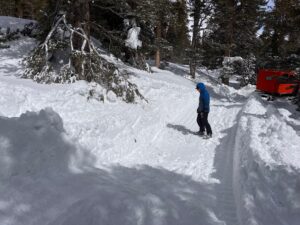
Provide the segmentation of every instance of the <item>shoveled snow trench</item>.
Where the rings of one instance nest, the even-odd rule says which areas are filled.
[[[297,149],[297,133],[278,116],[265,117],[270,113],[256,98],[252,88],[238,90],[215,84],[213,79],[199,71],[198,81],[206,83],[211,96],[211,111],[208,117],[213,129],[213,138],[205,140],[195,134],[198,129],[196,122],[196,110],[198,102],[198,95],[194,89],[196,83],[185,78],[187,67],[178,65],[171,65],[170,71],[164,71],[153,68],[154,73],[150,74],[132,69],[133,80],[150,103],[127,104],[115,99],[108,99],[104,104],[94,100],[87,101],[86,94],[91,86],[83,82],[67,85],[40,85],[14,76],[21,74],[22,68],[18,62],[22,56],[14,54],[13,50],[20,54],[22,43],[0,53],[0,188],[0,225],[97,225],[101,224],[116,225],[250,225],[258,224],[295,225],[300,214],[297,187],[299,179],[297,171],[288,173],[289,187],[282,190],[286,192],[285,196],[278,199],[271,194],[275,189],[278,194],[283,186],[272,188],[272,180],[262,175],[273,176],[273,170],[261,170],[265,164],[259,162],[248,148],[250,144],[247,133],[243,133],[249,124],[256,123],[273,135],[274,125],[279,126],[296,141],[290,141],[291,149]],[[253,187],[246,184],[257,179],[271,184],[269,189],[262,185],[258,185],[260,192],[256,193]],[[267,137],[259,133],[253,138],[261,138],[269,145]],[[278,178],[287,177],[286,170],[280,170]],[[249,155],[248,168],[241,158]],[[272,200],[264,205],[264,196],[270,196]],[[297,121],[286,118],[297,127]],[[296,154],[291,164],[299,160]],[[293,204],[289,204],[288,199],[293,197]],[[253,113],[252,108],[262,110]],[[259,207],[255,208],[255,204],[258,199]],[[30,40],[24,40],[25,44],[30,44]],[[263,122],[270,119],[270,125]],[[246,199],[243,192],[247,189]]]
[[[215,170],[211,177],[217,179],[217,182],[213,184],[212,193],[215,197],[215,205],[214,212],[220,223],[223,222],[227,225],[236,225],[241,224],[239,221],[240,217],[236,202],[238,197],[234,195],[236,190],[237,192],[239,180],[235,180],[234,175],[238,177],[238,170],[234,171],[234,170],[239,163],[239,159],[234,157],[235,153],[235,141],[238,124],[238,119],[242,109],[243,109],[243,103],[229,104],[226,106],[216,106],[212,105],[214,112],[211,112],[211,123],[215,131],[214,138],[210,140],[202,140],[200,137],[199,140],[194,140],[199,146],[199,151],[209,151],[215,148],[214,166]],[[194,127],[195,122],[193,117],[193,119],[182,119],[177,122],[182,124],[186,127]],[[189,146],[188,140],[187,142],[183,142],[185,146]],[[218,134],[221,130],[225,135]],[[224,111],[226,111],[226,118],[224,115]],[[187,115],[183,113],[183,118]],[[162,137],[164,139],[171,137]],[[217,139],[222,136],[221,140]],[[177,130],[180,130],[179,126]]]

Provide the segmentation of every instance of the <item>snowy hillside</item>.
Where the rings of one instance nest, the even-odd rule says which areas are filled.
[[[167,71],[154,68],[152,74],[132,69],[132,79],[148,102],[141,101],[136,104],[127,104],[109,93],[103,102],[93,99],[87,99],[87,94],[93,85],[82,81],[71,84],[43,85],[19,78],[24,70],[20,62],[35,44],[31,38],[23,38],[10,43],[11,49],[0,49],[0,225],[7,225],[110,225],[203,225],[298,225],[300,220],[300,116],[290,104],[279,102],[265,102],[255,91],[255,87],[249,86],[239,90],[216,83],[213,72],[199,70],[196,82],[185,78],[188,68],[182,65],[170,64]],[[195,86],[200,81],[207,85],[211,98],[211,110],[209,118],[213,131],[213,138],[205,140],[195,134],[199,130],[196,122],[198,98]]]

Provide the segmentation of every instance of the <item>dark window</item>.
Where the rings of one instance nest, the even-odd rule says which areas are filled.
[[[266,80],[272,80],[272,76],[268,76],[267,75]]]

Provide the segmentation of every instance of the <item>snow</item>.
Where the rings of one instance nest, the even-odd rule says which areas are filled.
[[[154,67],[152,74],[127,67],[132,74],[131,81],[136,83],[148,102],[141,101],[136,104],[127,104],[123,102],[112,93],[104,93],[104,102],[87,96],[91,89],[101,93],[101,88],[83,81],[70,84],[59,84],[43,85],[19,78],[23,70],[21,60],[36,43],[33,39],[23,38],[10,44],[12,48],[0,50],[0,224],[7,225],[83,225],[113,224],[118,225],[134,224],[147,225],[189,224],[222,225],[269,225],[297,225],[300,220],[300,160],[299,113],[289,103],[277,101],[272,103],[262,100],[253,86],[237,89],[219,84],[216,72],[203,69],[197,70],[197,80],[187,80],[188,66],[184,65],[170,64],[165,71]],[[195,84],[199,81],[204,82],[211,96],[211,110],[209,118],[213,131],[213,139],[205,140],[194,134],[198,129],[195,119],[198,102],[198,94],[195,90]],[[123,64],[112,57],[105,56],[119,65]]]
[[[128,32],[128,36],[126,40],[125,41],[125,45],[132,49],[135,49],[136,51],[137,48],[142,46],[142,42],[140,41],[138,37],[141,30],[141,28],[139,27],[132,27]]]
[[[26,19],[21,19],[13,17],[7,16],[0,16],[0,28],[5,29],[9,27],[11,31],[21,30],[25,27],[23,26],[30,23],[35,23],[35,21]]]
[[[236,173],[240,174],[236,180],[236,189],[240,196],[239,205],[243,212],[241,212],[243,224],[298,224],[300,215],[300,195],[299,188],[300,180],[299,175],[300,167],[299,163],[300,159],[299,148],[299,135],[295,129],[284,121],[279,112],[274,106],[270,105],[263,110],[263,106],[261,100],[256,96],[251,96],[244,108],[239,119],[238,134],[236,138],[236,153],[239,160],[238,170]],[[258,111],[249,111],[250,108],[257,108]]]
[[[235,62],[242,62],[243,60],[243,58],[239,56],[234,56],[236,57],[224,57],[223,61],[223,65],[230,64],[231,64]]]

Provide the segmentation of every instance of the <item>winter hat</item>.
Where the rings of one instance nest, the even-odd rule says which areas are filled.
[[[199,83],[196,85],[196,89],[203,91],[206,89],[204,83]]]

